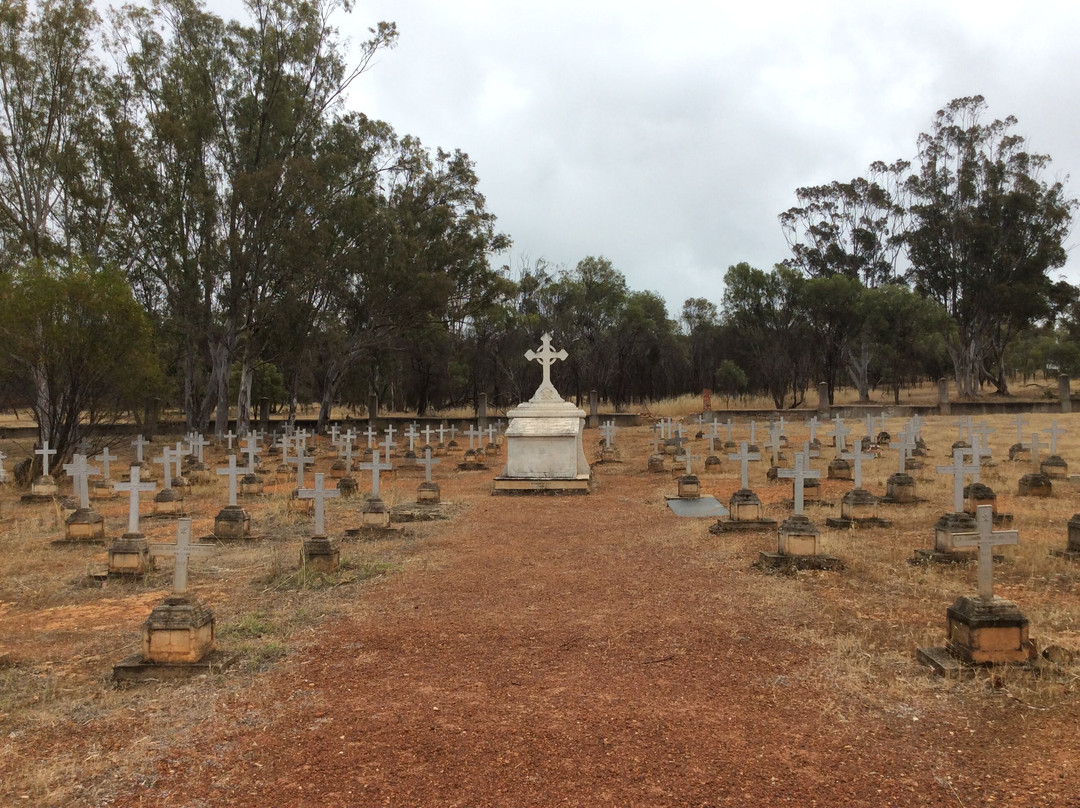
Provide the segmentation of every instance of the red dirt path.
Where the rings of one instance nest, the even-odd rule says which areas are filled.
[[[643,474],[601,476],[598,490],[587,498],[476,496],[474,508],[452,522],[427,529],[414,564],[363,594],[367,608],[359,617],[322,625],[320,635],[263,676],[250,692],[222,700],[213,719],[190,728],[180,756],[172,749],[150,788],[127,796],[125,804],[173,806],[482,806],[721,806],[883,806],[1080,805],[1076,763],[1076,714],[1041,721],[1006,705],[972,716],[957,702],[943,700],[911,715],[852,704],[839,713],[829,708],[838,696],[824,683],[796,675],[818,650],[782,639],[775,626],[789,616],[755,604],[748,557],[726,553],[723,540],[705,534],[706,520],[676,520],[661,503],[658,481]],[[779,577],[775,586],[796,585]]]

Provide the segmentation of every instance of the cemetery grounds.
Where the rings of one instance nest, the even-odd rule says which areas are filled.
[[[285,507],[294,483],[267,475],[265,495],[246,501],[258,540],[222,544],[210,559],[192,561],[188,586],[216,612],[218,647],[239,655],[235,669],[190,681],[118,687],[111,682],[112,665],[138,650],[140,624],[170,590],[171,560],[143,580],[95,582],[88,574],[105,566],[104,546],[51,546],[64,532],[58,505],[24,505],[9,485],[0,494],[0,804],[37,806],[506,805],[1080,806],[1080,663],[1068,658],[1080,650],[1080,565],[1049,555],[1066,544],[1066,520],[1080,509],[1077,491],[1060,482],[1049,500],[1016,497],[1016,481],[1031,465],[1006,459],[1016,434],[1013,417],[989,415],[995,464],[981,473],[1021,536],[994,571],[996,592],[1018,603],[1040,648],[1058,648],[1060,663],[975,672],[961,679],[939,679],[915,661],[915,647],[942,644],[946,606],[975,590],[975,565],[935,567],[908,563],[916,549],[932,546],[932,525],[952,505],[951,480],[933,469],[949,462],[955,418],[929,417],[922,432],[931,453],[915,476],[922,504],[880,507],[892,528],[852,531],[824,527],[850,483],[822,480],[824,505],[807,505],[807,514],[822,530],[824,551],[845,561],[845,571],[766,574],[751,568],[760,551],[775,549],[775,532],[711,536],[708,519],[677,519],[665,505],[676,479],[646,471],[652,435],[647,426],[619,430],[622,464],[594,465],[595,491],[587,496],[492,497],[489,491],[503,458],[492,458],[487,472],[459,472],[449,457],[434,471],[452,518],[413,526],[396,538],[345,542],[340,573],[306,576],[295,568],[312,516]],[[188,495],[195,537],[207,536],[225,497],[225,483],[216,480]],[[765,482],[766,463],[756,463],[750,479],[771,517],[782,520],[792,484]],[[1035,415],[1028,429],[1045,431],[1054,417],[1067,431],[1058,452],[1080,469],[1080,416]],[[703,492],[725,501],[738,486],[738,464],[725,460],[719,475],[700,474]],[[864,486],[880,496],[897,462],[888,450],[864,467]],[[328,502],[327,527],[333,536],[356,524],[359,499]],[[381,483],[389,505],[413,501],[418,479],[401,477]],[[113,537],[126,525],[126,499],[95,503]],[[145,517],[141,528],[152,541],[171,541],[176,522]],[[805,425],[787,428],[792,446],[806,440]],[[8,443],[0,448],[15,460],[30,449]],[[599,435],[589,429],[585,443],[591,460]],[[222,450],[210,449],[210,468],[224,464]],[[329,468],[321,438],[322,455],[309,474]],[[823,469],[832,453],[827,445],[813,467]],[[130,458],[124,445],[114,478]],[[362,493],[371,482],[356,472]]]

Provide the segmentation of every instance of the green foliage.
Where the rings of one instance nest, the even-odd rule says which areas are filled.
[[[943,305],[956,325],[947,340],[960,395],[974,395],[983,376],[992,379],[1000,392],[1006,392],[1005,347],[1018,332],[1049,313],[1052,291],[1047,270],[1065,264],[1065,244],[1076,200],[1067,196],[1061,182],[1048,184],[1040,178],[1051,158],[1025,151],[1025,139],[1012,131],[1018,121],[1012,117],[984,123],[985,101],[981,96],[956,99],[937,113],[931,131],[919,136],[920,168],[909,181],[911,225],[906,236],[911,267],[909,275],[919,291]]]
[[[38,421],[41,437],[59,450],[61,458],[76,439],[81,418],[90,426],[140,407],[162,385],[151,328],[145,313],[135,300],[123,274],[113,269],[94,270],[82,265],[61,266],[35,260],[8,273],[0,282],[0,332],[6,357],[5,372]]]
[[[728,402],[734,397],[746,392],[749,381],[745,372],[731,359],[724,359],[714,372],[714,388],[719,394],[723,395]]]

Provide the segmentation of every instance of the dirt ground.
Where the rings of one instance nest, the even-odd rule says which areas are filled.
[[[247,503],[258,540],[220,545],[212,559],[192,561],[189,587],[216,610],[219,648],[240,655],[237,668],[191,681],[118,687],[110,681],[112,666],[138,649],[140,623],[170,589],[171,560],[143,580],[94,583],[88,574],[105,565],[103,546],[51,546],[62,534],[62,511],[55,505],[23,505],[9,488],[0,497],[0,804],[44,806],[724,806],[1080,806],[1080,664],[983,671],[955,681],[937,678],[915,661],[916,646],[942,644],[946,606],[976,589],[974,566],[930,567],[908,563],[914,550],[932,544],[932,524],[951,507],[951,483],[935,472],[956,437],[952,419],[934,419],[923,429],[932,454],[916,477],[924,504],[880,507],[892,527],[861,531],[825,529],[849,483],[824,482],[824,504],[808,508],[829,552],[845,560],[845,571],[766,574],[751,567],[761,550],[775,550],[776,532],[713,536],[707,519],[676,519],[664,501],[677,487],[673,475],[647,472],[651,433],[645,427],[618,432],[623,463],[594,466],[595,488],[588,496],[492,497],[491,480],[503,461],[494,457],[487,472],[459,472],[449,457],[435,470],[451,519],[412,525],[398,538],[344,542],[340,574],[305,578],[295,572],[300,542],[312,519],[283,505],[293,482],[268,478],[267,494]],[[983,472],[1022,538],[995,570],[997,592],[1019,603],[1040,646],[1080,651],[1080,566],[1049,555],[1064,545],[1077,494],[1063,481],[1049,501],[1016,497],[1016,481],[1029,465],[1006,460],[1016,427],[1004,416],[989,418],[996,465]],[[188,497],[197,537],[208,534],[225,494],[220,480]],[[766,483],[765,463],[756,463],[750,479],[772,518],[784,519],[791,483]],[[718,474],[701,476],[702,488],[724,502],[738,486],[738,465],[725,459]],[[867,465],[865,487],[881,495],[897,456],[889,449]],[[336,535],[357,523],[358,500],[330,502],[327,528]],[[1058,417],[1067,431],[1058,454],[1080,461],[1080,416]],[[390,503],[412,501],[418,480],[402,476],[383,485]],[[98,502],[112,536],[126,525],[126,502]],[[144,519],[143,530],[156,542],[176,534],[172,519]],[[807,438],[802,425],[788,429],[792,444]],[[1048,428],[1051,416],[1035,416],[1032,429]],[[697,440],[693,452],[708,455],[707,441]],[[588,431],[590,455],[599,436]]]

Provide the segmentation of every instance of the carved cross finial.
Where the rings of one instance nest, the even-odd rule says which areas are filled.
[[[542,335],[541,347],[538,351],[528,350],[525,354],[525,358],[530,361],[537,361],[541,364],[543,374],[542,387],[551,387],[550,374],[550,367],[555,361],[564,360],[569,356],[563,348],[556,352],[552,347],[550,334],[546,333]]]

